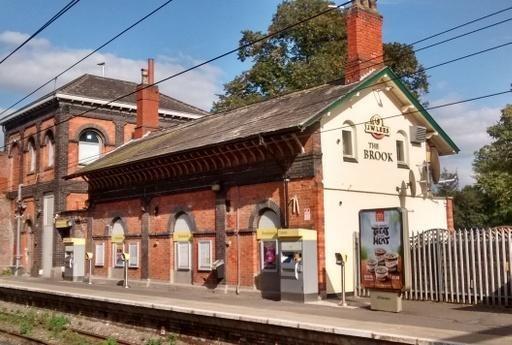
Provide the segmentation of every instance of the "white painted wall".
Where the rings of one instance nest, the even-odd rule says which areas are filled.
[[[426,144],[412,145],[409,141],[409,127],[416,123],[410,115],[402,116],[400,110],[404,105],[393,95],[393,91],[375,91],[367,89],[335,109],[323,117],[321,124],[321,134],[325,215],[325,239],[327,282],[327,293],[340,292],[341,280],[340,268],[335,263],[335,251],[349,254],[346,272],[347,282],[347,291],[353,291],[354,258],[353,239],[358,232],[358,213],[360,209],[394,207],[404,207],[408,210],[410,231],[421,231],[437,227],[446,229],[446,201],[423,197],[420,182],[422,164],[426,159]],[[384,125],[390,127],[390,136],[377,140],[364,131],[364,125],[356,125],[357,163],[343,161],[341,129],[345,121],[349,120],[355,124],[366,122],[376,113],[384,119]],[[409,188],[403,198],[398,195],[397,188],[404,182],[409,183],[409,169],[398,168],[396,160],[396,134],[400,129],[408,135],[408,166],[415,173],[417,196],[412,198]],[[369,143],[378,144],[380,152],[392,153],[393,162],[364,159],[362,150],[369,149]]]

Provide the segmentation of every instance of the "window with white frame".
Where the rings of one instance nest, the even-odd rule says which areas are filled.
[[[82,132],[79,137],[79,149],[78,147],[79,155],[79,165],[86,165],[100,158],[102,151],[103,142],[99,134],[95,131],[90,129]]]
[[[128,247],[129,259],[129,267],[130,267],[134,268],[139,267],[139,243],[130,243]]]
[[[105,254],[104,247],[104,243],[102,242],[100,243],[96,243],[95,246],[95,266],[102,267],[104,266],[104,258]]]
[[[28,155],[29,163],[28,165],[29,173],[31,173],[35,172],[36,166],[36,151],[34,142],[31,139],[28,143],[28,149],[29,157]]]
[[[353,123],[347,121],[343,123],[342,136],[343,156],[344,160],[354,160],[357,158],[356,135],[356,129]]]
[[[113,243],[112,246],[112,266],[116,268],[124,267],[123,255],[124,249],[124,244],[120,243]]]
[[[198,270],[203,271],[211,271],[212,263],[212,241],[210,240],[202,240],[198,241]]]
[[[397,163],[398,167],[408,168],[408,160],[407,139],[406,135],[403,131],[399,131],[398,133],[397,131],[396,146],[396,151]]]
[[[179,270],[190,270],[191,268],[191,243],[189,242],[177,242],[176,245],[175,249],[176,253],[175,257],[176,263],[176,269]]]

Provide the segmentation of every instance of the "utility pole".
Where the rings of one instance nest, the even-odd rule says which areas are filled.
[[[22,189],[23,184],[18,184],[18,192],[16,204],[16,216],[17,222],[16,243],[15,266],[15,270],[14,275],[18,277],[19,273],[21,256],[20,254],[21,248],[20,238],[21,238],[22,214],[25,207],[23,204],[21,195]]]

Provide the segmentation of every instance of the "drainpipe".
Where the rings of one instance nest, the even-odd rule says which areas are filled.
[[[20,254],[21,248],[20,242],[21,232],[21,220],[22,214],[21,216],[22,204],[21,191],[23,184],[19,184],[18,186],[17,207],[17,216],[16,214],[17,222],[16,243],[15,269],[15,276],[19,276],[20,260],[21,258]]]
[[[237,252],[237,277],[236,294],[238,295],[240,292],[240,282],[241,278],[240,273],[240,258],[241,252],[240,248],[239,221],[239,214],[240,192],[240,188],[241,187],[237,186],[237,191],[236,212],[236,230]]]
[[[286,175],[283,180],[284,190],[284,201],[285,201],[283,210],[284,214],[284,228],[288,228],[289,223],[288,206],[289,201],[288,194],[288,184],[290,180]]]

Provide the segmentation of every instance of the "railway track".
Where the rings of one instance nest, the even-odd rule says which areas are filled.
[[[4,336],[5,338],[9,338],[13,340],[13,345],[24,344],[22,345],[29,344],[54,345],[56,341],[52,342],[48,342],[34,337],[29,335],[24,335],[4,328],[0,328],[0,335]],[[72,331],[87,338],[96,340],[97,341],[102,341],[110,338],[90,332],[74,328],[68,328],[68,330]],[[120,339],[115,338],[118,345],[140,345],[139,343],[135,343]],[[18,341],[20,340],[24,341],[21,343]]]

